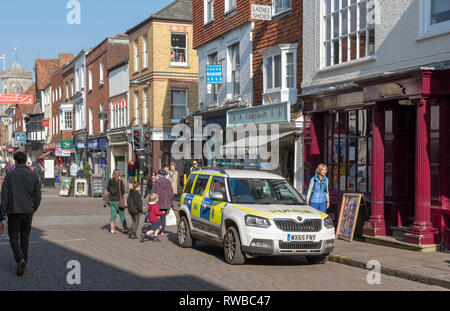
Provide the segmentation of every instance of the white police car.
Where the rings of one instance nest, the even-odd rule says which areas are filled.
[[[180,200],[178,231],[178,244],[182,247],[191,248],[198,239],[224,247],[225,261],[230,264],[244,264],[247,258],[262,256],[298,255],[303,256],[312,264],[325,263],[335,244],[335,230],[332,220],[329,216],[306,205],[304,201],[295,189],[283,178],[277,175],[261,171],[239,170],[227,170],[216,168],[206,168],[191,173],[189,177]]]

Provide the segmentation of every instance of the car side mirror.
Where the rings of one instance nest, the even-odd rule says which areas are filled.
[[[214,201],[224,201],[224,195],[222,193],[218,192],[213,192],[212,194],[211,192],[210,198]]]

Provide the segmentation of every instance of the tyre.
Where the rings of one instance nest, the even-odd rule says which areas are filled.
[[[328,261],[329,257],[329,254],[325,254],[327,255],[313,256],[306,256],[306,260],[310,263],[308,264],[324,264]]]
[[[177,229],[178,244],[183,248],[191,248],[193,247],[195,243],[195,239],[193,239],[191,235],[188,221],[186,217],[182,216],[178,224]]]
[[[246,258],[241,248],[241,244],[239,234],[235,228],[236,227],[229,227],[226,232],[224,239],[224,252],[225,260],[228,264],[235,265],[241,265],[245,264]]]

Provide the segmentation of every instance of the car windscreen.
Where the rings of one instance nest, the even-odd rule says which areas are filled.
[[[304,201],[298,193],[289,183],[284,180],[253,179],[238,178],[239,179],[234,178],[229,180],[230,184],[230,190],[233,203],[244,204],[266,204],[305,205]]]

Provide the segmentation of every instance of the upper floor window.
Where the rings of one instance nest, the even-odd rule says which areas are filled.
[[[73,125],[72,114],[72,110],[63,110],[61,113],[61,130],[64,131],[68,131],[72,130]]]
[[[135,72],[139,71],[140,67],[139,58],[139,48],[138,41],[137,39],[134,43],[134,58]]]
[[[65,98],[68,99],[69,97],[69,86],[68,82],[66,82],[65,89]]]
[[[421,35],[435,34],[439,34],[443,33],[450,32],[450,2],[447,0],[421,0],[421,11],[422,15],[421,28]]]
[[[204,23],[206,24],[214,20],[214,0],[204,0]]]
[[[348,62],[373,55],[375,54],[375,25],[368,22],[369,9],[367,0],[323,0],[322,36],[323,40],[322,49],[322,67],[326,67]]]
[[[219,85],[215,84],[207,84],[207,90],[208,94],[212,94],[212,100],[213,102],[217,102],[218,97],[218,93]],[[218,53],[216,52],[207,56],[207,65],[218,65]]]
[[[100,66],[99,68],[100,72],[99,77],[100,75],[100,81],[99,79],[100,85],[100,86],[104,85],[104,66],[103,62],[100,62]]]
[[[148,89],[145,89],[143,94],[144,108],[144,124],[148,123],[148,112],[149,108]]]
[[[186,64],[187,62],[187,34],[183,34],[173,33],[171,35],[171,53],[172,57],[171,62],[173,64]]]
[[[273,0],[273,15],[277,15],[287,11],[291,10],[292,5],[292,1],[290,0]]]
[[[74,90],[74,81],[72,78],[71,83],[71,96],[74,96],[75,95]]]
[[[225,12],[227,12],[233,10],[237,7],[236,0],[225,0]]]
[[[233,98],[239,97],[240,93],[240,47],[239,43],[237,43],[229,47],[229,56],[231,72],[231,86],[232,88],[231,93]]]
[[[93,87],[93,71],[91,68],[89,71],[89,82],[88,80],[89,86],[89,91],[92,91]]]
[[[145,36],[143,38],[143,42],[144,58],[144,68],[148,68],[148,38],[149,37]]]
[[[187,90],[179,89],[172,89],[171,94],[172,92],[172,123],[177,123],[182,119],[186,117],[187,99]]]

